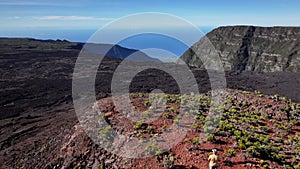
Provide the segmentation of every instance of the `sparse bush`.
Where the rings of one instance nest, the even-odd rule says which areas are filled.
[[[269,167],[269,165],[268,164],[264,164],[263,167],[264,169],[268,169]]]
[[[162,149],[160,147],[159,149],[156,142],[153,142],[153,143],[145,148],[145,151],[151,155],[158,155],[162,153]]]
[[[230,157],[230,158],[235,156],[236,154],[235,150],[231,149],[227,149],[229,150],[225,150],[222,155],[225,157]]]
[[[154,131],[154,130],[152,126],[149,126],[145,129],[149,132],[147,133],[153,133]]]
[[[148,107],[152,105],[151,104],[149,100],[147,100],[143,102],[143,105]]]
[[[135,125],[133,126],[134,130],[137,130],[141,128],[144,122],[141,120],[142,121],[137,121]]]
[[[180,116],[176,116],[173,121],[174,124],[178,124],[180,120]]]
[[[215,137],[214,134],[208,134],[207,139],[207,140],[213,142],[211,141],[215,141]]]
[[[185,143],[190,142],[192,141],[188,138],[185,138],[184,141]]]
[[[232,149],[228,149],[227,151],[230,157],[234,157],[236,154],[236,152]]]
[[[194,137],[191,142],[193,143],[191,144],[198,145],[199,143],[199,141],[200,137],[196,136],[198,137]]]
[[[197,131],[199,127],[200,126],[196,123],[195,123],[193,124],[192,124],[191,128]]]
[[[166,112],[164,113],[163,114],[163,118],[167,119],[168,118],[171,116]]]
[[[151,116],[152,112],[150,111],[144,111],[143,114],[144,116],[149,117]]]

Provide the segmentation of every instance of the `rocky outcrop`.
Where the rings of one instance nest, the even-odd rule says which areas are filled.
[[[181,56],[181,59],[192,66],[201,67],[203,63],[198,59],[197,55],[203,54],[203,50],[197,50],[202,47],[203,47],[205,42],[204,38],[208,38],[218,53],[218,54],[222,61],[225,70],[244,71],[244,70],[251,71],[267,72],[282,71],[300,72],[300,27],[267,27],[245,26],[227,26],[217,28],[210,32],[196,43]]]

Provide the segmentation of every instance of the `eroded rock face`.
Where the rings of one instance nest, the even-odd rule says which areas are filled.
[[[205,38],[207,37],[215,48],[219,55],[223,63],[225,70],[252,71],[268,72],[281,71],[285,71],[300,72],[300,27],[266,27],[244,26],[228,26],[226,27],[220,27],[208,33],[206,37],[202,38],[183,54],[184,55],[180,58],[191,66],[202,67],[202,62],[197,57],[196,55],[205,54]]]

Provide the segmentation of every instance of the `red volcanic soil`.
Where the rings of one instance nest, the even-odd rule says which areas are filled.
[[[191,128],[185,137],[173,147],[166,151],[162,150],[163,154],[173,154],[175,158],[173,168],[188,168],[203,169],[208,167],[208,163],[207,159],[211,149],[216,148],[220,159],[219,168],[284,168],[284,165],[296,165],[300,162],[299,155],[299,147],[295,146],[299,138],[299,105],[279,96],[269,96],[258,93],[253,93],[235,90],[228,90],[224,116],[230,115],[228,124],[234,124],[236,128],[231,129],[251,134],[249,136],[250,140],[255,140],[255,137],[263,137],[253,142],[260,142],[265,146],[269,146],[268,144],[282,148],[277,154],[283,154],[285,158],[280,161],[261,155],[253,155],[249,150],[249,146],[245,148],[240,148],[235,135],[227,132],[223,132],[222,129],[216,130],[212,140],[207,140],[203,133],[201,120],[194,120],[198,125],[197,129]],[[84,168],[89,163],[94,164],[95,160],[100,167],[101,161],[108,168],[145,168],[158,169],[163,168],[163,162],[160,155],[130,159],[111,154],[98,147],[96,149],[91,147],[97,142],[92,143],[86,136],[81,127],[77,124],[72,135],[66,135],[66,140],[61,149],[64,153],[60,154],[60,159],[64,161],[61,165],[71,167],[77,165]],[[100,99],[96,104],[101,112],[93,111],[93,112],[104,117],[107,122],[112,125],[113,129],[120,131],[127,136],[143,138],[148,138],[152,137],[156,134],[163,135],[165,131],[161,128],[164,124],[167,130],[173,124],[173,120],[179,115],[177,111],[179,102],[179,95],[171,95],[167,100],[167,107],[156,119],[148,120],[144,120],[140,128],[135,128],[136,122],[124,116],[113,104],[111,98]],[[149,94],[138,96],[138,94],[132,94],[131,102],[135,110],[138,110],[141,115],[151,106],[147,103]],[[286,126],[277,125],[288,122],[287,114],[284,109],[288,109],[289,105],[294,112],[289,118],[290,121],[294,120],[289,131],[283,128]],[[253,120],[248,122],[242,121],[252,118],[253,113],[248,114],[249,117],[243,118],[247,112],[258,110],[259,117],[258,121]],[[206,117],[209,108],[204,101],[200,106]],[[236,153],[231,156],[225,154],[228,150],[232,150]],[[201,95],[202,98],[209,99],[208,95]],[[85,151],[91,151],[93,155],[87,155]],[[270,137],[266,142],[262,141],[265,137]],[[89,159],[79,159],[85,155]],[[260,151],[261,147],[257,147],[256,151]],[[237,112],[231,110],[234,106]],[[71,164],[67,159],[73,159]],[[147,130],[148,126],[154,130]],[[175,133],[172,137],[179,137]],[[123,107],[122,113],[127,109]],[[168,117],[163,115],[168,112]],[[278,140],[279,136],[283,141]],[[276,151],[274,148],[269,151]],[[77,159],[75,163],[74,159]],[[240,119],[240,121],[235,120]]]
[[[79,123],[63,123],[68,119],[73,122],[76,117],[58,113],[52,120],[48,120],[43,133],[36,134],[33,138],[28,136],[26,140],[1,151],[1,161],[4,161],[1,168],[100,168],[104,166],[108,168],[145,168],[158,169],[163,168],[162,155],[172,153],[175,159],[173,168],[189,168],[200,169],[209,167],[207,159],[211,149],[216,148],[220,159],[219,168],[282,168],[299,165],[300,160],[299,133],[300,128],[299,111],[300,106],[284,97],[264,95],[258,92],[249,92],[237,90],[228,90],[221,122],[210,139],[203,134],[203,119],[197,117],[206,117],[210,111],[209,107],[210,97],[209,93],[196,96],[199,100],[199,111],[190,114],[196,119],[189,128],[189,132],[170,149],[160,149],[159,145],[154,148],[154,152],[161,151],[163,154],[137,158],[126,158],[112,153],[103,148],[101,142],[91,140],[85,132],[89,129],[95,129],[96,124],[84,129]],[[114,106],[111,98],[100,99],[87,114],[91,125],[101,117],[115,130],[120,132],[126,136],[145,139],[159,135],[164,135],[174,123],[176,118],[180,115],[179,106],[182,97],[178,95],[166,95],[166,109],[162,112],[144,113],[153,108],[155,101],[149,101],[149,94],[131,94],[131,109],[137,110],[136,118],[145,118],[141,125],[137,128],[137,121],[132,120],[132,114],[126,112],[126,105],[122,110]],[[246,139],[250,141],[244,143],[245,148],[239,147],[239,141]],[[169,139],[177,138],[179,134],[168,135]],[[145,151],[145,155],[150,155],[150,152],[146,151],[144,146],[139,149]],[[227,155],[229,150],[235,151],[233,155]],[[161,109],[158,104],[155,110]],[[262,154],[267,150],[269,154]],[[285,157],[280,160],[279,155]],[[36,119],[40,117],[27,117]],[[100,134],[102,129],[98,128]],[[20,130],[15,132],[21,134]]]
[[[174,168],[207,168],[208,164],[207,158],[213,148],[217,148],[220,159],[219,167],[221,168],[284,168],[281,163],[275,162],[271,159],[267,159],[262,156],[261,157],[253,156],[246,151],[237,147],[237,141],[231,137],[227,137],[221,136],[216,132],[214,141],[200,140],[194,144],[187,140],[192,140],[200,136],[201,139],[201,132],[193,130],[186,135],[186,137],[169,151],[175,156]],[[290,104],[295,113],[293,118],[296,122],[290,126],[290,131],[286,133],[287,134],[281,138],[287,142],[287,143],[294,144],[299,140],[293,143],[291,142],[291,138],[297,135],[297,139],[299,139],[299,105],[290,102],[287,98],[277,96],[266,96],[258,92],[257,93],[253,93],[242,91],[229,90],[227,99],[232,99],[232,103],[228,104],[228,100],[226,105],[227,109],[233,106],[239,107],[241,111],[253,111],[253,109],[263,111],[263,115],[272,115],[267,117],[261,121],[262,125],[269,129],[265,134],[264,132],[264,137],[270,137],[270,141],[275,142],[276,146],[281,147],[285,147],[283,154],[286,154],[284,161],[293,165],[299,165],[300,160],[299,157],[299,146],[296,146],[297,151],[289,150],[290,145],[284,145],[275,141],[279,137],[275,124],[279,124],[287,120],[286,117],[286,113],[282,112],[281,109],[286,109]],[[161,162],[159,162],[157,157],[150,157],[152,158],[135,159],[130,168],[163,168]],[[236,154],[231,157],[224,155],[224,151],[228,150],[233,149]],[[239,106],[235,103],[241,104],[243,102],[247,103],[247,105]],[[248,124],[243,123],[241,127],[245,127],[245,132]],[[297,158],[291,160],[291,156],[297,156]],[[133,100],[133,103],[137,104]],[[261,130],[258,127],[257,130]],[[155,126],[156,124],[151,125]]]

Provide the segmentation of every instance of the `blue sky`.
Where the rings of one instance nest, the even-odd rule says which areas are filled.
[[[181,17],[198,26],[203,26],[214,27],[222,25],[237,25],[246,24],[266,26],[280,25],[299,26],[300,22],[300,1],[296,0],[254,0],[244,1],[238,0],[200,1],[158,0],[145,1],[139,0],[119,0],[115,1],[111,0],[74,0],[70,1],[54,0],[30,0],[26,1],[22,0],[0,0],[0,17],[1,25],[0,30],[42,29],[96,29],[120,17],[139,12],[160,12],[169,13]]]
[[[300,0],[249,0],[245,1],[239,0],[208,0],[204,1],[196,0],[183,1],[175,0],[153,0],[149,1],[143,0],[70,0],[26,0],[0,0],[0,22],[2,23],[0,27],[0,37],[29,37],[41,39],[66,39],[72,41],[76,41],[85,42],[95,31],[119,18],[136,13],[151,12],[158,12],[171,14],[180,17],[197,26],[205,33],[219,26],[232,25],[247,25],[270,26],[300,26]],[[157,46],[157,41],[148,44],[144,43],[128,41],[128,46],[124,45],[126,47],[139,49],[148,47],[152,45]],[[176,56],[180,56],[187,47],[173,47]],[[161,41],[162,47],[165,41]]]

